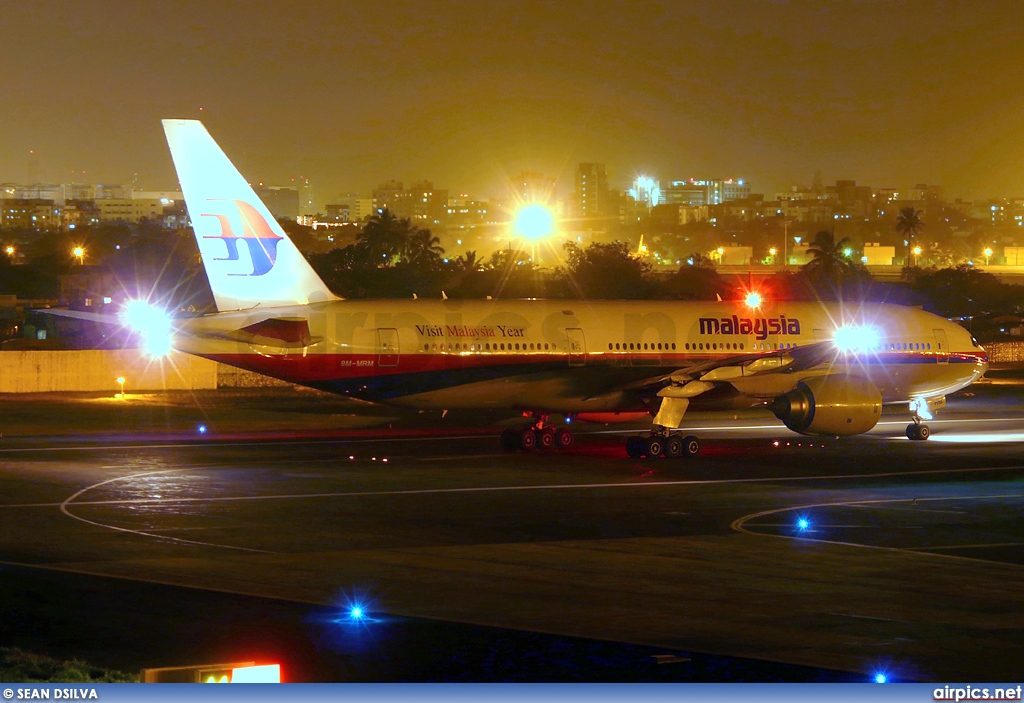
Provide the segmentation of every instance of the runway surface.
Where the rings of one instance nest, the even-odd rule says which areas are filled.
[[[331,606],[358,600],[379,613],[867,673],[883,668],[902,680],[1014,680],[1024,653],[1024,424],[1019,387],[989,385],[950,401],[927,442],[908,442],[903,433],[907,419],[889,415],[869,436],[825,441],[792,435],[768,415],[705,419],[695,424],[705,446],[699,459],[644,461],[625,458],[622,431],[612,427],[579,428],[578,445],[568,453],[507,454],[498,450],[496,432],[482,425],[304,435],[267,432],[154,436],[122,435],[7,438],[0,446],[0,558],[3,562]]]

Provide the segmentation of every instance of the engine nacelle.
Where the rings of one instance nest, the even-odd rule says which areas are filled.
[[[880,419],[882,402],[881,394],[872,382],[862,377],[836,374],[812,378],[800,382],[796,389],[776,398],[768,407],[789,429],[802,434],[845,436],[861,434],[873,428]]]

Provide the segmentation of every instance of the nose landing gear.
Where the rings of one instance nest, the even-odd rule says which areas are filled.
[[[927,440],[930,436],[930,431],[929,427],[921,422],[919,418],[915,418],[914,423],[909,424],[906,429],[906,435],[910,440],[917,441]]]

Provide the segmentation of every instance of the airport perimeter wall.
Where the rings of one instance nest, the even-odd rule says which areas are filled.
[[[283,381],[186,354],[175,352],[161,361],[153,361],[141,355],[138,350],[89,350],[69,351],[47,350],[0,351],[0,393],[22,393],[119,391],[118,377],[125,377],[125,392],[174,390],[211,390],[219,388],[249,388],[288,387],[292,385]]]
[[[990,363],[1005,363],[1024,362],[1024,341],[1019,342],[1000,342],[987,344],[983,345],[989,356]]]
[[[50,350],[0,351],[0,393],[34,393],[72,391],[119,391],[118,377],[126,378],[125,391],[130,392],[165,390],[188,390],[215,389],[217,385],[217,363],[182,353],[173,353],[161,361],[154,361],[141,355],[138,350],[80,350],[74,351]]]

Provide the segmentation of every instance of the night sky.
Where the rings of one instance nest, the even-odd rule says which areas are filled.
[[[788,183],[808,183],[817,168],[824,176],[904,189],[918,182],[941,183],[950,196],[1024,195],[1024,2],[574,2],[348,2],[316,0],[269,2],[6,2],[0,12],[0,181],[27,182],[32,148],[38,181],[132,182],[147,190],[176,187],[159,118],[200,117],[248,179],[284,185],[300,174],[313,180],[320,205],[347,191],[368,192],[384,179],[432,179],[436,186],[483,196],[503,196],[507,177],[527,169],[558,177],[560,194],[568,193],[578,161],[604,161],[613,186],[622,187],[638,172],[663,178],[744,176],[769,197]]]

